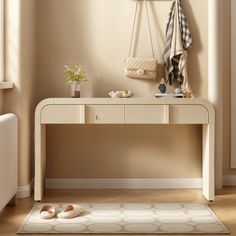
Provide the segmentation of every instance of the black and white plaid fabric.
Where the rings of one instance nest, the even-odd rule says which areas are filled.
[[[187,50],[192,44],[192,37],[189,28],[187,20],[185,16],[183,8],[181,4],[180,0],[173,0],[173,1],[168,18],[168,20],[166,30],[166,39],[164,53],[163,55],[166,69],[168,74],[168,80],[171,85],[174,80],[175,80],[182,84],[184,78],[179,69],[179,62],[181,54],[175,55],[175,56],[171,58],[171,49],[172,45],[171,46],[174,29],[174,23],[176,11],[178,11],[179,21],[179,25],[181,32],[181,37],[184,50]]]

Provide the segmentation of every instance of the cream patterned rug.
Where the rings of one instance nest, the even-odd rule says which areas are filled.
[[[33,208],[18,231],[17,234],[32,234],[36,233],[49,234],[115,234],[196,234],[228,234],[229,232],[207,205],[201,204],[185,204],[181,203],[163,204],[140,203],[138,204],[95,204],[90,203],[86,204],[81,204],[85,210],[84,214],[77,218],[66,220],[56,218],[48,220],[43,220],[39,218],[39,212],[42,204],[37,203]],[[67,205],[62,203],[54,205],[59,213]]]

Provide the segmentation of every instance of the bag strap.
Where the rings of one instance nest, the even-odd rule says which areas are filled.
[[[132,30],[130,43],[129,54],[129,58],[131,55],[132,45],[134,36],[134,32],[137,18],[137,15],[139,3],[140,0],[135,0],[137,1],[135,9],[135,13],[134,17]],[[150,40],[152,52],[153,59],[155,57],[154,52],[153,42],[152,38],[152,34],[150,20],[149,14],[148,7],[146,0],[144,0],[145,5],[146,13],[148,24]]]

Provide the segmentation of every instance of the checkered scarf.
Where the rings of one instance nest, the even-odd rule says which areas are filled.
[[[184,51],[185,50],[187,50],[192,44],[192,37],[189,29],[187,20],[184,14],[184,11],[182,6],[180,0],[173,0],[173,1],[168,18],[168,20],[166,28],[166,39],[164,53],[163,55],[164,59],[165,66],[168,74],[168,78],[167,80],[171,85],[174,80],[175,80],[179,82],[181,84],[183,83],[184,77],[179,68],[179,64],[181,53],[177,54],[172,57],[171,56],[172,40],[175,24],[174,26],[175,18],[175,13],[176,15],[178,10],[178,12],[179,20],[178,18],[181,34],[181,38]]]

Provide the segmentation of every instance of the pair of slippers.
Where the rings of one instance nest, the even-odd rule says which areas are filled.
[[[57,214],[57,217],[63,219],[70,219],[78,216],[83,212],[83,208],[79,205],[73,204],[68,204],[63,211]],[[42,206],[40,210],[40,218],[43,219],[49,219],[53,218],[56,214],[56,210],[54,206],[50,204],[46,204]]]

